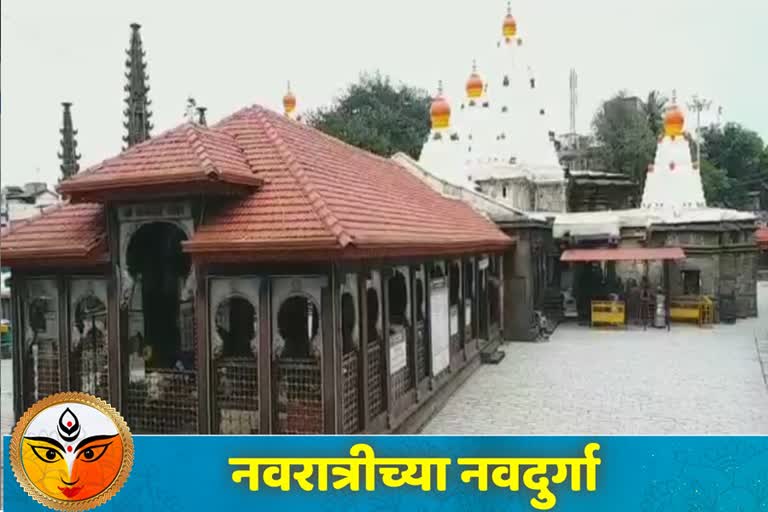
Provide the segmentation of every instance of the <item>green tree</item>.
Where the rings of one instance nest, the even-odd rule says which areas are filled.
[[[648,165],[653,161],[656,147],[656,138],[649,125],[647,117],[640,100],[632,97],[628,97],[626,92],[622,91],[612,98],[603,103],[593,119],[593,128],[598,145],[600,158],[608,171],[619,172],[632,177],[642,191]]]
[[[701,174],[702,184],[707,205],[711,207],[729,207],[729,200],[731,183],[726,171],[717,167],[708,160],[702,160],[701,167]]]
[[[402,151],[417,159],[430,130],[429,108],[431,103],[429,95],[425,91],[402,84],[393,85],[390,79],[377,72],[373,74],[363,74],[357,83],[350,85],[347,89],[331,106],[316,110],[308,115],[309,124],[332,136],[358,147],[386,157]]]
[[[643,104],[643,109],[649,126],[654,136],[658,137],[663,132],[663,117],[665,108],[668,100],[657,91],[653,89],[648,95],[646,100]]]
[[[762,140],[756,132],[749,130],[736,123],[728,123],[724,127],[714,126],[707,127],[702,130],[702,159],[709,161],[714,167],[724,170],[727,176],[728,185],[719,201],[734,208],[745,208],[749,206],[749,192],[760,191],[768,181],[768,159],[765,155],[766,149]]]

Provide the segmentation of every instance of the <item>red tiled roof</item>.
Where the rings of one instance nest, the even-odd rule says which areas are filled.
[[[256,186],[261,182],[233,137],[226,133],[190,123],[186,123],[145,142],[131,147],[119,155],[81,172],[59,185],[60,193],[76,196],[90,192],[111,189],[136,188],[164,185],[172,187],[191,182],[202,183],[223,182],[231,184]]]
[[[37,217],[15,222],[3,235],[0,241],[0,260],[3,266],[21,267],[51,263],[99,264],[107,261],[106,234],[103,206],[98,204],[63,204],[50,207]]]
[[[662,248],[605,248],[583,249],[569,249],[563,252],[560,261],[569,262],[606,261],[637,261],[660,260],[678,260],[685,259],[685,253],[681,248],[673,247],[666,247]]]
[[[441,196],[393,160],[377,157],[273,112],[255,106],[241,110],[209,129],[186,124],[137,146],[61,184],[64,193],[118,189],[132,183],[148,186],[160,184],[180,187],[210,173],[235,180],[255,179],[262,185],[250,188],[246,197],[229,199],[216,208],[211,202],[204,219],[192,239],[184,243],[185,250],[196,257],[218,261],[272,259],[317,259],[418,256],[500,250],[513,242],[492,223],[463,202]],[[69,205],[46,214],[2,237],[2,258],[21,264],[31,254],[62,258],[106,261],[103,207],[96,204]]]
[[[329,257],[364,255],[386,249],[405,255],[502,248],[512,241],[494,225],[463,202],[441,196],[394,161],[376,156],[330,137],[314,129],[254,105],[237,113],[213,127],[232,135],[242,147],[248,159],[264,179],[264,185],[248,197],[230,204],[207,219],[185,247],[191,253],[244,251],[254,258],[268,257],[263,252],[295,249],[337,251],[344,252]]]

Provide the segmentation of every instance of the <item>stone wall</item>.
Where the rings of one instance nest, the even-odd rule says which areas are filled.
[[[565,212],[567,200],[566,191],[567,188],[565,180],[561,182],[547,183],[537,183],[535,186],[535,211],[552,212]]]
[[[555,269],[551,261],[552,243],[551,226],[545,224],[520,227],[501,226],[505,232],[518,240],[514,248],[503,256],[504,294],[503,314],[504,318],[504,339],[516,341],[532,341],[536,339],[537,332],[533,323],[534,311],[543,309],[547,289]]]
[[[643,237],[623,228],[620,247],[682,247],[686,254],[686,259],[669,263],[669,276],[670,292],[673,298],[684,294],[683,271],[698,270],[700,274],[700,293],[711,297],[720,305],[723,299],[734,301],[735,315],[741,318],[755,316],[757,311],[756,291],[758,256],[751,233],[754,229],[748,222],[741,225],[721,224],[674,226],[656,226]],[[617,262],[616,273],[625,284],[630,278],[640,282],[647,264],[649,280],[653,286],[663,285],[663,263],[654,261],[646,262]]]
[[[526,177],[491,180],[478,182],[477,186],[481,192],[513,208],[528,211],[533,210],[535,205],[534,198],[534,186]]]
[[[757,280],[757,253],[754,238],[754,226],[747,222],[739,224],[714,224],[690,225],[657,229],[650,235],[653,246],[682,247],[686,253],[687,259],[670,264],[670,284],[672,296],[681,295],[683,291],[683,281],[682,272],[686,270],[696,270],[700,271],[701,287],[701,294],[713,297],[723,309],[725,300],[733,302],[734,312],[738,318],[751,317],[757,314],[756,284]]]

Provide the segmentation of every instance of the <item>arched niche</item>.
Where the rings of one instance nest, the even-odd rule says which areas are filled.
[[[272,294],[272,313],[273,357],[320,357],[322,353],[321,290],[327,283],[327,279],[323,277],[303,276],[283,277],[273,279]],[[290,319],[295,325],[286,324]]]
[[[185,241],[191,239],[194,233],[194,225],[192,219],[160,219],[129,222],[121,222],[120,226],[119,255],[120,285],[120,305],[122,309],[128,309],[132,303],[136,280],[129,268],[128,255],[129,249],[134,241],[136,234],[152,225],[161,224],[174,226],[183,233]],[[180,296],[180,301],[184,302],[193,299],[195,286],[195,274],[194,269],[190,267],[185,280]]]

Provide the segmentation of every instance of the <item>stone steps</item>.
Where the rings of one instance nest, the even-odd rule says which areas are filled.
[[[497,364],[501,362],[505,356],[505,353],[499,349],[500,343],[497,341],[491,342],[485,345],[481,351],[480,355],[482,364]]]

